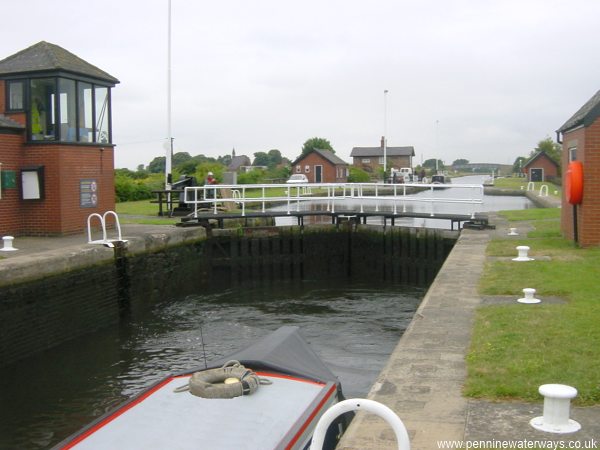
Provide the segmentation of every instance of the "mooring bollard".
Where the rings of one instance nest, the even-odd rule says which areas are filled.
[[[518,252],[518,256],[517,257],[512,259],[514,261],[531,261],[535,259],[529,257],[528,254],[529,249],[530,251],[530,247],[526,246],[517,246],[516,248]]]
[[[536,289],[530,288],[524,288],[523,290],[524,296],[523,298],[519,298],[516,302],[527,304],[532,304],[539,303],[542,301],[539,299],[534,297],[535,293],[536,293]]]
[[[17,251],[18,249],[13,247],[14,236],[5,236],[2,238],[3,242],[3,248],[0,249],[0,251]]]
[[[540,394],[544,396],[543,416],[531,419],[530,424],[535,428],[542,431],[554,433],[571,433],[579,430],[581,426],[579,423],[569,418],[570,412],[570,400],[577,396],[577,390],[573,387],[560,384],[546,384],[539,387]]]
[[[510,228],[509,231],[508,235],[511,236],[517,236],[520,234],[517,232],[517,228]]]

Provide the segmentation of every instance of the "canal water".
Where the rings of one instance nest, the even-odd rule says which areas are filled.
[[[203,366],[204,353],[207,359],[223,356],[284,325],[298,325],[303,335],[341,381],[346,397],[365,396],[409,323],[424,294],[424,289],[403,286],[321,285],[306,281],[201,294],[167,300],[144,311],[134,320],[75,340],[8,367],[0,370],[0,449],[40,449],[49,448],[126,399],[170,373]]]

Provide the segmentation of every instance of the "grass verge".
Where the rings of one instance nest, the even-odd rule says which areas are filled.
[[[493,259],[486,264],[479,288],[481,295],[507,295],[506,304],[480,307],[477,312],[470,351],[467,357],[468,377],[464,390],[467,396],[496,400],[500,399],[539,400],[538,386],[548,383],[564,383],[575,387],[580,391],[575,403],[582,405],[600,404],[600,293],[600,248],[580,249],[561,237],[558,210],[534,210],[507,212],[505,216],[513,227],[522,228],[529,215],[531,231],[517,240],[501,239],[493,240],[488,247],[488,256],[516,256],[516,245],[529,245],[531,256],[550,256],[532,262],[518,263],[501,258]],[[565,301],[561,304],[522,305],[515,302],[525,287],[536,288],[538,297],[558,296]]]

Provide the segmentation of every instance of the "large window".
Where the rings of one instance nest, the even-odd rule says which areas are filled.
[[[60,102],[59,106],[60,112],[60,132],[61,140],[73,142],[77,140],[76,129],[77,125],[76,108],[76,84],[74,80],[60,78],[59,81],[59,94]]]
[[[41,140],[56,140],[55,120],[56,84],[56,79],[52,78],[46,78],[44,79],[37,79],[31,80],[30,87],[30,121],[31,139],[36,141]]]
[[[94,142],[94,128],[92,103],[92,85],[88,83],[78,82],[78,110],[79,114],[78,118],[79,128],[79,142]]]
[[[102,143],[109,143],[109,122],[110,118],[109,113],[109,90],[105,87],[95,87],[95,113],[96,121],[95,119],[96,127],[96,141]]]
[[[27,109],[30,140],[35,141],[52,141],[94,143],[110,143],[111,139],[110,120],[110,88],[83,81],[59,77],[31,79],[26,81],[7,81],[7,105],[9,110]],[[22,107],[27,97],[27,108]]]

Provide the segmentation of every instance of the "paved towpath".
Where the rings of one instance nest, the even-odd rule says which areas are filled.
[[[497,446],[503,441],[517,443],[521,441],[526,445],[535,440],[561,442],[577,441],[581,449],[595,441],[600,449],[600,407],[572,408],[571,417],[581,423],[583,429],[575,434],[561,435],[539,432],[529,425],[529,419],[542,415],[543,399],[536,403],[501,402],[496,403],[467,399],[461,394],[466,375],[465,356],[469,348],[475,310],[483,302],[476,290],[486,260],[485,251],[487,243],[494,234],[507,234],[508,229],[504,223],[495,230],[478,231],[465,230],[428,291],[411,324],[404,334],[369,394],[368,398],[381,402],[394,410],[407,426],[413,450],[428,450],[443,448],[443,441],[467,442],[475,448],[509,448]],[[373,414],[359,413],[338,445],[338,450],[380,450],[397,448],[394,434],[385,422]],[[487,446],[474,447],[481,441],[487,441]]]

